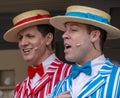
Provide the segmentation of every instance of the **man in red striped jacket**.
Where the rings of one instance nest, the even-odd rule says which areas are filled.
[[[46,98],[52,96],[50,95],[56,83],[61,80],[68,75],[69,75],[71,69],[70,65],[59,60],[55,55],[53,51],[53,45],[52,47],[53,41],[53,34],[55,30],[54,29],[50,24],[49,22],[50,18],[50,14],[48,11],[44,10],[32,10],[23,13],[16,16],[13,20],[14,27],[7,31],[4,35],[4,39],[9,42],[18,42],[18,45],[25,61],[27,61],[31,66],[28,67],[28,77],[16,86],[14,94],[14,98]]]

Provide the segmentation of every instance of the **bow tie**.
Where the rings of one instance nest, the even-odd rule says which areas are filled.
[[[73,64],[72,67],[72,76],[74,80],[81,72],[83,72],[88,75],[91,75],[91,62],[89,61],[87,62],[81,66],[77,65],[78,64]]]
[[[44,73],[43,65],[41,64],[39,65],[38,66],[34,68],[35,67],[28,66],[28,75],[31,80],[35,74],[36,73],[38,73],[41,77]]]

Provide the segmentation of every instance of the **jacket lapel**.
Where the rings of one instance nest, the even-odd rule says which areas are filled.
[[[52,70],[48,70],[40,79],[39,81],[38,79],[38,83],[37,81],[36,85],[33,90],[32,93],[34,95],[39,91],[48,83],[49,83],[50,80],[51,82],[56,69],[50,69]]]
[[[91,95],[95,92],[106,83],[106,79],[109,75],[111,72],[113,67],[112,64],[110,64],[109,60],[106,60],[106,62],[100,70],[97,75],[90,79],[91,80],[87,82],[86,85],[85,85],[77,98],[85,98]]]

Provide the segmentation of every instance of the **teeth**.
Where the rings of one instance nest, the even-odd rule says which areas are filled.
[[[67,44],[64,46],[68,47],[70,45]]]
[[[64,48],[68,48],[72,47],[68,44],[63,45],[66,47]]]
[[[32,49],[30,48],[26,49],[23,49],[23,52],[28,52]]]

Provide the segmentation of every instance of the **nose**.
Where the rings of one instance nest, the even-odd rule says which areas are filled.
[[[28,42],[26,38],[24,36],[19,42],[19,47],[23,47],[28,45]]]
[[[65,31],[63,35],[62,36],[63,39],[67,39],[70,38],[68,31]]]

